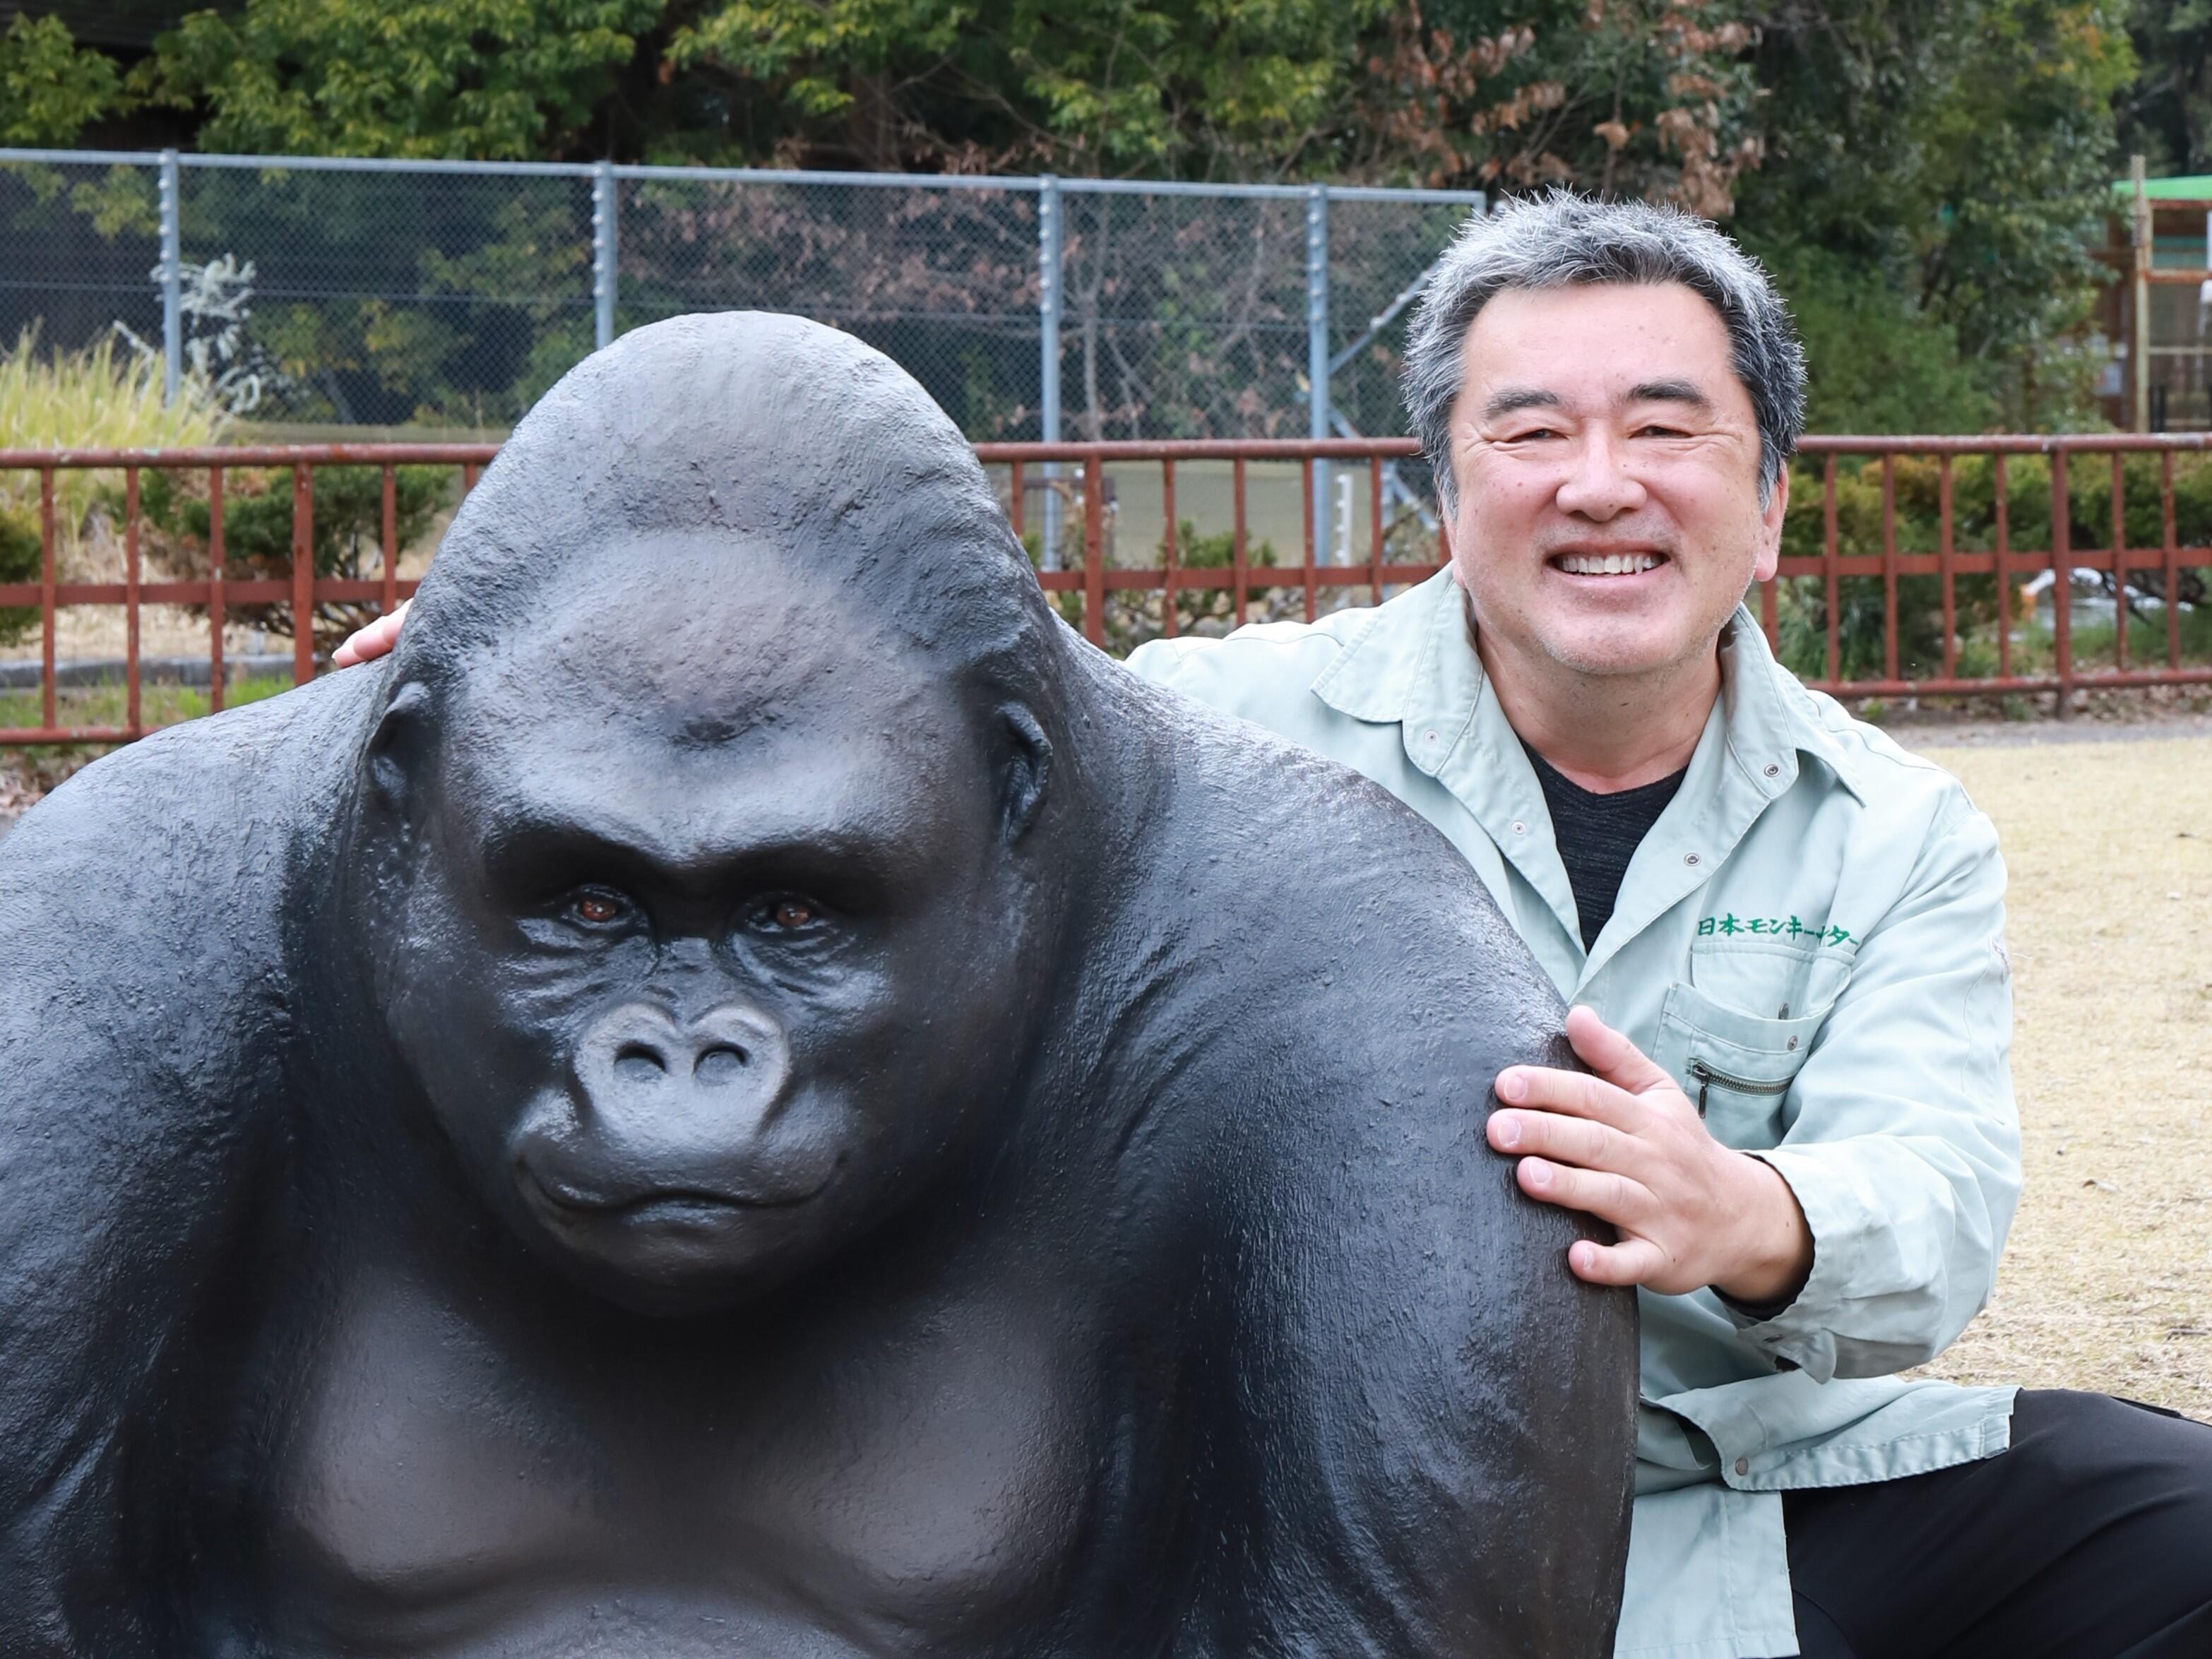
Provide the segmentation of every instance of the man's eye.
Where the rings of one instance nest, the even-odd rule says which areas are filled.
[[[620,920],[628,913],[628,904],[620,896],[604,890],[589,890],[577,895],[568,902],[568,912],[573,919],[592,927],[605,927]]]
[[[1684,431],[1679,428],[1658,425],[1648,425],[1638,430],[1635,435],[1643,437],[1680,438],[1687,435]]]

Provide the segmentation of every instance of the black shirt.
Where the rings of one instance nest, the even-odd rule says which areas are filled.
[[[1592,793],[1571,781],[1524,744],[1543,793],[1553,823],[1555,842],[1571,887],[1585,951],[1591,947],[1613,911],[1618,893],[1635,850],[1680,788],[1687,769],[1650,784],[1610,793]]]

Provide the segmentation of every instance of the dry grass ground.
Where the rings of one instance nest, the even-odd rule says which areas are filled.
[[[2212,1421],[2212,736],[1964,748],[1929,733],[1914,745],[1958,775],[1997,825],[2010,874],[2008,942],[2015,972],[2016,1031],[2012,1059],[2025,1139],[2026,1188],[1991,1306],[1930,1370],[1963,1381],[2095,1389],[2160,1404]]]

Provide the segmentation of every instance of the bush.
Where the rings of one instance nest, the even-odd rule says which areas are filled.
[[[1800,243],[1753,238],[1749,245],[1771,270],[1789,302],[1805,348],[1808,368],[1808,428],[1816,432],[1868,434],[1978,432],[1989,429],[2000,417],[1991,367],[1962,359],[1954,328],[1917,308],[1887,279],[1879,264]]]
[[[1105,647],[1115,657],[1124,657],[1139,644],[1164,634],[1164,591],[1115,590],[1106,595]],[[1234,590],[1225,587],[1177,590],[1176,598],[1178,633],[1219,637],[1237,626]],[[1234,531],[1200,534],[1193,520],[1184,520],[1177,524],[1176,565],[1182,569],[1226,570],[1234,563]],[[1302,611],[1303,592],[1266,587],[1255,581],[1247,582],[1247,623],[1281,620],[1291,614],[1293,600]],[[1247,543],[1247,570],[1255,573],[1278,565],[1278,555],[1270,540]],[[1077,604],[1070,621],[1079,628],[1081,594],[1068,594]],[[1165,563],[1165,541],[1154,550],[1157,562]]]
[[[0,514],[0,586],[35,580],[40,572],[40,544],[38,532],[13,515]],[[0,645],[12,644],[38,624],[40,613],[36,607],[0,607]]]
[[[313,550],[318,578],[370,579],[381,573],[381,473],[377,468],[319,466],[313,472]],[[290,574],[293,507],[290,475],[278,470],[240,469],[226,475],[224,538],[226,574],[238,580],[283,579]],[[175,580],[204,580],[210,569],[207,546],[212,516],[204,474],[147,473],[142,482],[141,512],[150,533],[144,543],[149,560]],[[395,520],[398,545],[404,548],[417,541],[452,499],[455,481],[443,468],[400,467],[395,470]],[[315,606],[313,629],[316,649],[327,652],[375,614],[375,606],[355,602],[322,602]],[[295,624],[289,605],[228,606],[230,617],[290,638]],[[110,503],[120,512],[119,490]]]

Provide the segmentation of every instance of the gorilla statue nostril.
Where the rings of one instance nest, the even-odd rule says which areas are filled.
[[[651,1085],[665,1076],[668,1069],[665,1056],[655,1049],[641,1043],[631,1042],[623,1045],[614,1056],[612,1068],[617,1078],[624,1082],[635,1085]]]
[[[739,1080],[748,1063],[748,1058],[744,1050],[731,1046],[716,1046],[708,1048],[700,1054],[694,1069],[697,1082],[708,1086],[722,1086]]]

